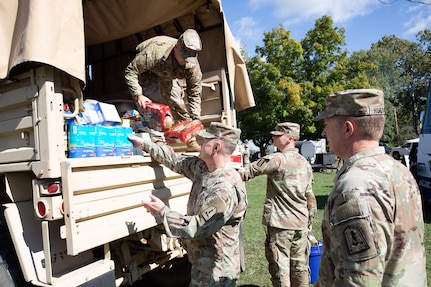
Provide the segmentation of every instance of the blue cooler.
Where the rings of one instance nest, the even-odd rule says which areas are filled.
[[[322,241],[319,240],[316,244],[311,245],[309,260],[310,273],[310,277],[311,277],[310,283],[313,284],[315,283],[318,277],[319,272],[320,262],[322,251]]]

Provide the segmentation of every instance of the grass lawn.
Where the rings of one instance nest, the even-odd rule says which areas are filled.
[[[246,183],[249,204],[244,224],[243,233],[245,248],[245,270],[241,275],[239,280],[237,286],[248,287],[268,287],[272,286],[267,268],[267,262],[264,253],[265,230],[261,222],[261,220],[266,189],[266,176],[260,176],[251,180]],[[335,170],[331,173],[327,172],[318,172],[314,173],[315,181],[313,187],[314,193],[318,202],[318,210],[313,223],[313,233],[317,239],[321,239],[321,222],[325,203],[333,185],[333,179],[335,175]],[[427,259],[427,274],[429,287],[431,284],[431,206],[424,207],[425,229],[425,243]]]

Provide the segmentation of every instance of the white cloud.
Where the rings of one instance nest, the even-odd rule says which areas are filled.
[[[273,16],[281,19],[284,18],[289,18],[289,23],[296,23],[307,22],[311,19],[315,19],[325,15],[331,16],[335,23],[344,23],[355,17],[366,15],[371,13],[373,7],[380,3],[376,0],[299,0],[249,0],[249,6],[254,9],[259,9],[265,6],[269,6],[273,7]]]
[[[411,17],[410,20],[403,24],[406,29],[403,33],[403,37],[410,38],[414,37],[417,33],[418,32],[431,27],[431,15],[428,14],[430,13],[422,13],[422,12],[418,14]]]
[[[247,46],[248,51],[253,51],[256,45],[261,45],[264,31],[267,31],[281,23],[292,32],[291,37],[299,39],[315,24],[315,20],[325,15],[331,16],[336,27],[345,27],[347,32],[356,28],[355,33],[361,33],[361,44],[355,35],[348,38],[353,51],[368,46],[363,39],[369,38],[371,42],[387,34],[393,34],[414,41],[414,37],[418,31],[431,28],[431,6],[409,2],[405,0],[400,0],[395,3],[385,5],[378,0],[247,0],[241,12],[237,10],[238,16],[242,14],[242,18],[236,18],[237,20],[230,24],[236,39]],[[382,25],[374,29],[372,25],[376,25],[381,20]],[[359,31],[358,25],[363,25]],[[224,0],[229,1],[240,1],[238,0]],[[394,0],[382,0],[388,2]]]
[[[403,26],[405,30],[402,35],[403,37],[410,38],[414,38],[417,32],[421,31],[425,29],[431,29],[431,7],[427,5],[418,5],[414,6],[410,6],[405,13],[409,14],[409,20],[404,23]]]
[[[259,27],[258,23],[250,16],[247,16],[233,22],[233,31],[235,31],[235,35],[234,38],[239,48],[242,44],[246,45],[247,50],[251,51],[255,49],[255,47],[251,47],[250,43],[254,42],[256,39],[256,35],[263,35],[263,29]]]
[[[246,16],[248,17],[242,17],[240,20],[234,21],[233,25],[237,33],[240,38],[247,38],[251,39],[255,37],[256,33],[258,33],[259,28],[257,28],[257,23],[252,17]]]

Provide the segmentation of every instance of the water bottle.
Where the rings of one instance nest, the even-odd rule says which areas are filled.
[[[308,235],[308,239],[312,245],[314,245],[318,243],[318,241],[313,234],[309,233]]]

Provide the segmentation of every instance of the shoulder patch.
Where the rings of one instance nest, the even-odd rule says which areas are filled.
[[[359,253],[366,250],[370,249],[370,246],[366,240],[366,238],[360,226],[354,225],[349,225],[345,228],[344,232],[344,236],[346,241],[349,254],[352,255]]]
[[[256,169],[260,171],[264,171],[268,165],[270,161],[270,159],[266,158],[260,158],[256,163],[255,165]]]
[[[205,221],[209,221],[207,220],[211,219],[211,217],[215,215],[217,211],[217,208],[214,206],[208,206],[206,209],[201,212],[201,214]]]

